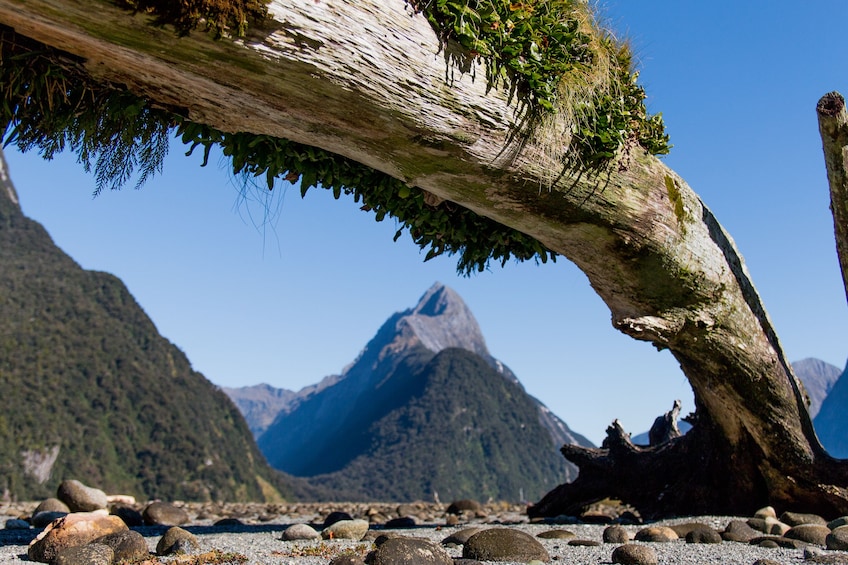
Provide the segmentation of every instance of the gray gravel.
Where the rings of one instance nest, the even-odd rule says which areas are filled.
[[[218,550],[242,554],[248,557],[250,565],[326,565],[334,554],[347,550],[365,551],[371,547],[370,543],[340,540],[300,542],[281,542],[281,533],[290,523],[273,521],[268,523],[222,527],[200,524],[185,527],[198,537],[203,551]],[[720,544],[704,545],[688,544],[681,540],[675,542],[650,544],[658,554],[660,564],[701,565],[709,564],[724,565],[751,565],[758,559],[768,559],[781,564],[797,564],[804,560],[804,550],[761,548],[739,543],[724,542]],[[562,540],[541,540],[555,563],[582,564],[609,564],[616,544],[603,544],[597,547],[580,547],[570,546]],[[0,563],[26,563],[27,542],[36,535],[35,530],[17,531],[0,529]],[[520,529],[533,535],[555,528],[563,528],[574,532],[578,538],[601,541],[604,525],[573,525],[555,526],[523,523],[506,526]],[[431,524],[405,530],[390,530],[401,534],[425,538],[438,543],[450,534],[468,526],[447,527]],[[664,524],[692,521],[703,522],[721,530],[733,517],[698,517],[658,522]],[[146,527],[137,529],[144,535],[152,552],[165,527]],[[461,547],[448,549],[453,557],[461,557]],[[308,557],[302,553],[324,551],[324,556]],[[643,526],[626,526],[632,535]],[[161,562],[170,563],[174,558],[161,558]]]

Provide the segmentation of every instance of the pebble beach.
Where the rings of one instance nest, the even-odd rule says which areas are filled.
[[[848,552],[827,549],[827,543],[812,543],[786,537],[759,533],[760,540],[753,543],[723,539],[697,543],[671,534],[669,538],[656,537],[656,541],[637,541],[644,530],[668,531],[675,528],[682,533],[697,523],[719,533],[728,530],[728,524],[750,521],[751,517],[705,516],[678,518],[651,523],[615,525],[619,535],[624,531],[627,541],[605,542],[614,518],[592,516],[589,524],[567,516],[531,524],[522,505],[494,504],[482,505],[457,513],[448,512],[448,504],[420,503],[408,504],[340,503],[266,504],[225,504],[173,503],[173,507],[185,514],[180,528],[193,540],[185,553],[158,556],[163,538],[172,526],[136,524],[128,528],[142,537],[150,554],[134,562],[149,565],[160,563],[244,563],[250,565],[299,565],[377,563],[415,563],[401,557],[377,559],[366,557],[388,538],[421,538],[437,549],[443,561],[422,559],[421,563],[446,563],[467,564],[496,562],[503,564],[533,563],[604,564],[620,562],[693,565],[697,564],[752,565],[815,563],[848,563]],[[29,563],[29,545],[43,529],[23,524],[32,518],[38,503],[0,503],[0,543],[0,563]],[[489,560],[470,557],[461,541],[470,528],[494,530],[495,537],[524,534],[536,541],[543,550],[541,554],[525,554],[513,560]],[[345,534],[327,535],[326,530],[342,523],[357,524],[362,530],[350,539]],[[622,545],[647,547],[645,560],[613,554]],[[301,529],[316,537],[312,539],[285,539]],[[123,506],[141,514],[142,504]]]

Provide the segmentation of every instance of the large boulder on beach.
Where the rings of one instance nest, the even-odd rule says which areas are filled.
[[[52,562],[62,549],[85,545],[94,540],[105,535],[128,530],[127,526],[120,518],[98,512],[89,513],[72,513],[51,523],[45,529],[29,546],[27,553],[30,560],[47,563]]]

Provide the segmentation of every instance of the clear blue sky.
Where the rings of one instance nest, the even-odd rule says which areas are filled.
[[[276,188],[269,201],[263,191],[251,191],[245,201],[227,171],[213,164],[202,170],[198,155],[186,159],[178,146],[167,159],[164,172],[137,192],[129,188],[92,199],[93,180],[68,155],[48,164],[36,155],[5,151],[26,214],[44,224],[58,244],[85,268],[111,272],[121,277],[163,334],[185,351],[195,368],[219,385],[238,386],[263,382],[294,390],[339,371],[354,358],[390,314],[411,306],[435,280],[457,289],[476,315],[492,353],[511,367],[529,390],[576,430],[598,443],[615,417],[634,433],[643,431],[679,397],[686,411],[692,410],[691,391],[672,356],[613,331],[608,310],[592,291],[583,275],[564,259],[554,265],[512,264],[466,279],[455,276],[455,260],[446,257],[428,263],[406,236],[393,244],[394,222],[377,223],[349,200],[336,201],[316,189],[302,202],[297,189]],[[664,160],[691,184],[737,241],[791,361],[813,356],[842,367],[848,357],[846,300],[838,268],[815,106],[820,96],[833,89],[848,93],[848,44],[845,40],[846,0],[680,2],[619,0],[602,3],[603,18],[634,45],[651,111],[662,111],[675,148]]]

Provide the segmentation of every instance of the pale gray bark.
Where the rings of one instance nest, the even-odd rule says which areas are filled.
[[[0,21],[26,36],[84,57],[91,74],[121,83],[161,103],[185,107],[191,119],[224,130],[268,134],[315,146],[346,156],[530,235],[579,265],[610,309],[614,326],[631,336],[672,351],[692,385],[698,407],[701,440],[724,444],[725,461],[743,459],[738,488],[751,491],[744,505],[801,501],[828,511],[848,513],[848,496],[846,468],[830,459],[817,443],[798,385],[734,243],[686,182],[657,159],[635,148],[627,160],[598,175],[562,172],[556,159],[567,125],[562,117],[552,119],[520,149],[509,144],[517,110],[503,90],[487,90],[482,66],[464,73],[449,64],[424,16],[413,14],[403,0],[299,0],[270,2],[271,20],[243,41],[213,41],[198,32],[180,40],[170,31],[151,28],[143,14],[134,17],[100,0],[0,0]]]

